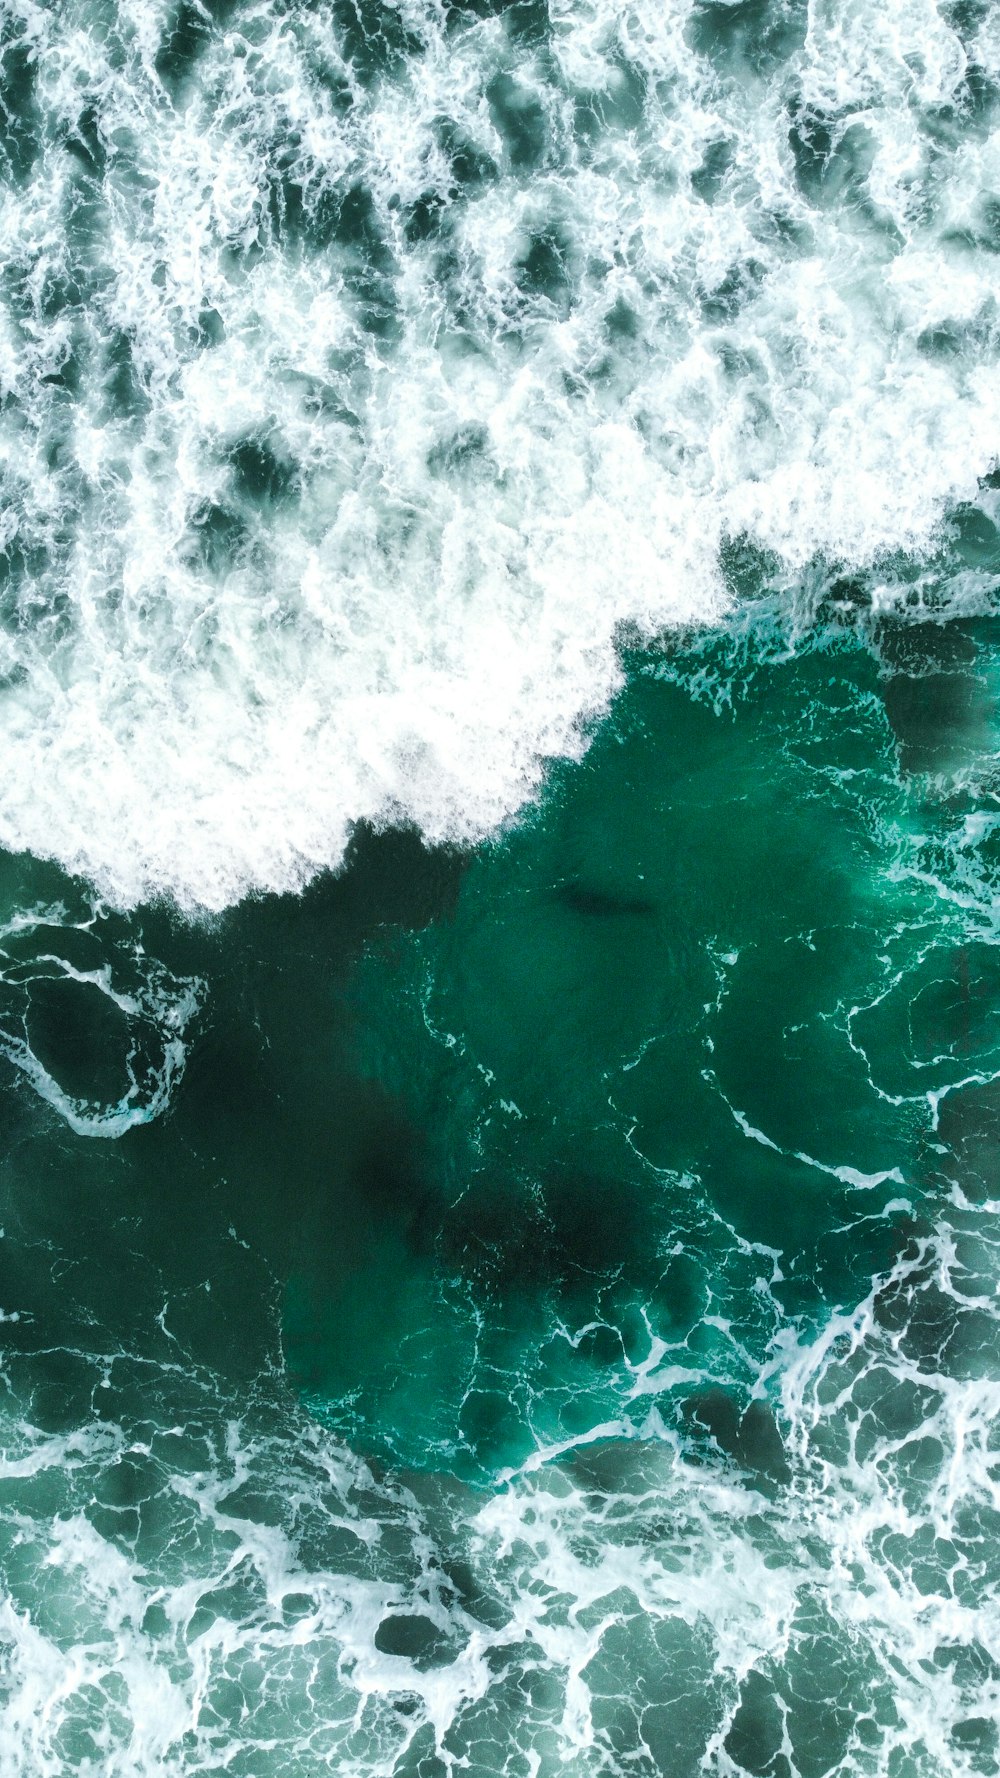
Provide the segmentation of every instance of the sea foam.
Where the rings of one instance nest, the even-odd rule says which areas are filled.
[[[754,8],[656,1],[469,8],[406,0],[394,5],[69,0],[57,9],[11,0],[5,29],[0,230],[0,539],[2,554],[0,845],[54,858],[122,907],[164,894],[188,909],[217,909],[254,890],[294,888],[341,859],[354,822],[414,821],[430,840],[477,840],[537,793],[548,759],[577,753],[620,682],[619,639],[719,620],[738,594],[724,568],[727,541],[749,539],[789,587],[820,559],[842,573],[931,552],[949,513],[996,463],[1000,382],[996,280],[1000,179],[995,12],[911,0]],[[991,580],[960,593],[965,606],[993,598]]]
[[[104,938],[101,907],[70,911],[60,904],[34,907],[13,915],[0,929],[0,1053],[77,1136],[115,1139],[164,1112],[184,1072],[187,1056],[185,1034],[204,996],[199,979],[174,977],[133,938],[124,944]],[[83,1070],[84,1090],[74,1089],[60,1078],[80,1041],[86,1049],[103,1048],[109,1096],[94,1092],[92,1057]]]
[[[643,1395],[634,1421],[609,1424],[537,1456],[485,1495],[431,1478],[380,1476],[324,1430],[255,1397],[228,1398],[211,1375],[83,1349],[69,1355],[105,1405],[104,1417],[56,1434],[10,1422],[0,1472],[19,1503],[1,1528],[14,1559],[9,1596],[0,1601],[7,1701],[0,1731],[0,1771],[45,1774],[103,1769],[131,1778],[250,1765],[263,1773],[529,1771],[541,1777],[761,1771],[977,1776],[991,1771],[1000,1690],[996,1611],[998,1490],[995,1455],[995,1242],[967,1203],[809,1341],[786,1325],[760,1386],[777,1381],[790,1470],[779,1487],[695,1448],[662,1419],[654,1395]],[[138,1386],[143,1418],[115,1414]],[[9,1359],[16,1388],[23,1360]]]

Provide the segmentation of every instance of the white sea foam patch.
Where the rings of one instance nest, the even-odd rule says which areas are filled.
[[[996,5],[960,8],[923,0],[759,7],[653,0],[502,7],[260,0],[71,0],[57,8],[10,0],[3,25],[0,355],[2,844],[57,858],[123,905],[164,892],[189,907],[217,908],[254,889],[292,887],[340,859],[353,821],[414,820],[431,839],[481,837],[536,791],[548,757],[575,752],[620,680],[615,634],[718,619],[732,596],[719,562],[726,538],[749,535],[789,578],[819,556],[856,569],[931,547],[949,504],[970,499],[998,456],[1000,176]]]
[[[62,904],[36,907],[13,915],[0,929],[0,1054],[78,1136],[115,1139],[138,1125],[152,1121],[165,1110],[183,1074],[187,1057],[186,1032],[204,994],[199,979],[174,977],[134,939],[124,947],[105,944],[99,907],[74,918]],[[105,1063],[94,1065],[95,1048],[105,1053]]]
[[[435,1476],[380,1477],[346,1447],[259,1388],[236,1401],[209,1372],[78,1351],[7,1352],[0,1424],[4,1590],[0,1603],[0,1774],[104,1771],[128,1778],[238,1769],[276,1775],[500,1772],[687,1778],[696,1771],[985,1778],[995,1761],[1000,1690],[995,1245],[996,1202],[971,1205],[958,1190],[945,1219],[813,1336],[786,1327],[757,1382],[758,1398],[775,1403],[786,1458],[758,1474],[674,1430],[669,1383],[636,1399],[644,1419],[595,1428],[534,1460],[487,1494]],[[101,1410],[75,1429],[43,1433],[18,1411],[54,1359]]]

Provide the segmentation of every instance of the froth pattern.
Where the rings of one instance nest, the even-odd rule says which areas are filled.
[[[317,1427],[293,1420],[276,1400],[220,1399],[215,1377],[82,1349],[62,1353],[96,1410],[86,1424],[57,1433],[9,1425],[0,1473],[18,1503],[0,1522],[10,1590],[0,1604],[6,1702],[0,1733],[0,1771],[43,1775],[100,1770],[131,1777],[230,1770],[455,1778],[464,1771],[686,1778],[698,1771],[986,1778],[995,1768],[1000,1681],[997,1544],[995,1243],[981,1210],[957,1199],[951,1215],[811,1342],[787,1329],[772,1353],[787,1460],[780,1475],[749,1475],[663,1424],[654,1390],[637,1390],[636,1413],[537,1457],[487,1496],[430,1478],[381,1477]],[[32,1363],[11,1351],[7,1369],[18,1394]],[[116,1416],[137,1388],[146,1404],[142,1418]]]
[[[186,1033],[202,999],[202,983],[195,978],[175,978],[135,939],[122,945],[105,939],[100,908],[77,910],[77,918],[61,904],[31,908],[13,915],[0,929],[0,1053],[77,1136],[115,1139],[162,1114],[183,1074],[187,1056]],[[108,1059],[95,1070],[91,1049],[104,1047]],[[81,1052],[88,1058],[81,1069]]]
[[[414,820],[432,840],[483,836],[537,790],[547,757],[574,752],[619,682],[616,636],[716,618],[735,594],[723,568],[726,540],[748,536],[789,580],[818,558],[858,569],[929,548],[949,503],[970,498],[997,457],[998,38],[995,8],[905,0],[843,4],[457,4],[250,0],[70,0],[58,8],[11,0],[3,28],[0,388],[2,845],[54,857],[122,905],[165,893],[189,908],[218,908],[252,890],[294,887],[340,859],[353,821]]]

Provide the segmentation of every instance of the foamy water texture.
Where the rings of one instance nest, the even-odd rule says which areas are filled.
[[[695,1774],[906,1774],[908,1778],[974,1778],[995,1772],[1000,1691],[995,1423],[1000,1393],[975,1384],[996,1304],[946,1238],[902,1263],[855,1313],[834,1319],[821,1341],[784,1355],[789,1462],[749,1486],[736,1467],[717,1475],[656,1416],[607,1427],[480,1501],[451,1485],[380,1480],[362,1460],[309,1427],[232,1403],[206,1407],[214,1379],[189,1379],[182,1426],[155,1427],[157,1410],[181,1393],[161,1375],[133,1376],[128,1361],[77,1354],[80,1385],[105,1404],[138,1387],[148,1392],[149,1418],[139,1430],[105,1419],[67,1437],[24,1436],[6,1456],[0,1475],[20,1501],[12,1595],[0,1607],[9,1699],[0,1738],[4,1774],[323,1773],[611,1778],[695,1778]],[[964,1377],[946,1381],[925,1338],[927,1325],[964,1348]],[[878,1406],[896,1394],[892,1432],[876,1431]],[[995,1274],[996,1248],[965,1250]]]
[[[0,0],[0,1778],[1000,1778],[1000,621],[1000,13],[982,0],[573,0],[315,0]]]
[[[84,873],[119,906],[161,895],[214,910],[255,889],[292,889],[341,859],[352,822],[411,819],[432,839],[479,839],[537,791],[547,757],[573,753],[620,681],[615,634],[716,619],[733,597],[726,542],[749,537],[790,581],[815,562],[857,569],[928,549],[951,502],[969,500],[997,457],[1000,35],[994,6],[907,1],[589,4],[168,0],[7,0],[3,20],[0,366],[3,576],[0,839]]]
[[[2,963],[0,1239],[0,1769],[1,1778],[340,1778],[996,1778],[1000,1756],[1000,1377],[997,715],[1000,651],[996,621],[872,622],[844,599],[796,642],[781,593],[738,622],[633,660],[628,687],[582,763],[561,768],[538,815],[464,863],[394,834],[363,847],[340,880],[191,926],[149,909],[127,917],[27,893],[57,873],[5,859]]]

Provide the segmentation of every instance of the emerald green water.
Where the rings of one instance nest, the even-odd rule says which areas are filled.
[[[953,772],[989,726],[989,635],[969,629],[884,637],[885,655],[901,646],[909,672],[887,674],[883,658],[836,636],[793,657],[734,664],[741,642],[712,641],[636,664],[631,685],[582,766],[560,773],[538,815],[470,864],[454,909],[425,928],[370,943],[349,994],[360,1071],[405,1116],[408,1134],[375,1162],[361,1233],[315,1230],[315,1258],[291,1283],[285,1322],[288,1361],[332,1423],[359,1433],[369,1415],[367,1389],[356,1398],[359,1351],[377,1391],[379,1434],[407,1461],[428,1449],[475,1476],[620,1416],[636,1432],[652,1404],[637,1380],[679,1366],[678,1387],[653,1390],[659,1414],[684,1419],[702,1374],[752,1387],[782,1326],[814,1331],[906,1250],[926,1220],[942,1164],[927,1098],[996,1063],[996,966],[988,943],[973,946],[940,881],[926,879],[927,820],[943,852],[968,792],[943,799],[901,759]],[[336,1252],[351,1261],[332,1289]]]
[[[1000,927],[1000,468],[1000,72],[998,0],[9,0],[0,9],[0,1778],[1000,1778]]]
[[[991,1772],[996,1502],[995,1152],[1000,1035],[994,917],[997,630],[992,620],[911,625],[834,615],[794,640],[764,598],[739,622],[631,656],[626,686],[582,761],[558,768],[537,807],[478,852],[430,851],[406,832],[359,836],[344,874],[196,925],[154,907],[126,917],[95,908],[79,885],[26,858],[4,860],[3,1480],[7,1737],[0,1769],[42,1771],[672,1773]],[[80,1131],[124,1094],[129,1041],[139,1087],[160,1065],[171,1018],[136,1011],[140,975],[177,1013],[186,1053],[165,1111],[108,1141]],[[11,1060],[25,1033],[48,1096]]]

